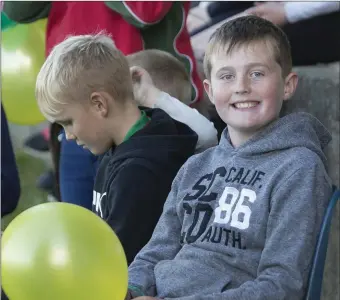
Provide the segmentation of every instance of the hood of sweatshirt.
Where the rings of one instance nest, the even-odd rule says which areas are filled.
[[[274,151],[281,151],[294,148],[307,148],[319,156],[325,164],[326,160],[323,150],[326,145],[331,141],[331,136],[329,132],[318,119],[307,113],[300,112],[288,115],[274,122],[258,134],[254,136],[238,148],[234,148],[230,143],[227,128],[223,133],[224,138],[221,139],[220,146],[231,152],[233,154],[243,157],[248,157],[266,155]]]

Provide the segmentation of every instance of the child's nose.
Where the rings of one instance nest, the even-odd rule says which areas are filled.
[[[238,78],[237,82],[236,83],[235,90],[236,94],[246,94],[250,92],[250,86],[248,81],[247,78],[241,77],[243,78]]]

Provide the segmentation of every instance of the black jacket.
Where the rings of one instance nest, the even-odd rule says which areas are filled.
[[[164,203],[170,191],[172,182],[178,171],[187,159],[194,153],[198,137],[188,126],[174,120],[161,109],[143,109],[152,120],[144,128],[135,133],[132,137],[115,148],[111,149],[102,157],[95,182],[94,190],[93,211],[105,220],[113,229],[122,243],[129,264],[133,261],[134,257],[149,240],[161,214]]]

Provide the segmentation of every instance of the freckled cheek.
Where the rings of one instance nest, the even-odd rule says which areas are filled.
[[[269,86],[265,91],[265,94],[266,98],[271,99],[278,99],[276,98],[280,95],[279,94],[277,89],[272,87],[273,86]]]
[[[225,105],[230,101],[231,95],[230,91],[229,91],[228,87],[219,85],[215,85],[217,86],[213,87],[213,96],[215,103],[216,106],[221,105]]]
[[[222,94],[223,95],[217,95],[214,99],[215,105],[216,107],[224,110],[229,108],[229,100],[227,96]]]
[[[271,116],[275,116],[280,112],[282,101],[280,101],[280,98],[282,98],[282,95],[280,94],[278,89],[268,86],[266,90],[262,91],[261,97],[264,105],[263,104],[263,109],[266,113],[268,117]]]
[[[278,86],[280,86],[280,82],[277,81],[279,80],[271,80],[263,82],[256,87],[257,90],[262,93],[263,97],[263,98],[272,99],[277,99],[280,94],[281,87]]]

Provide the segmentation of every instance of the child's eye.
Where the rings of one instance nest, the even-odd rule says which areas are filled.
[[[256,71],[254,73],[253,71],[250,75],[251,78],[258,78],[264,76],[264,74],[260,72]]]
[[[235,77],[231,74],[225,74],[220,77],[222,80],[226,80],[229,81],[233,79]]]

